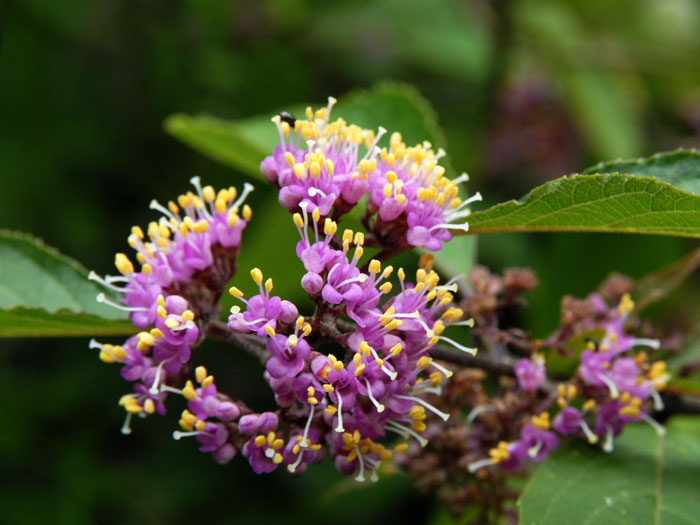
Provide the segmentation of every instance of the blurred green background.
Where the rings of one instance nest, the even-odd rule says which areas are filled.
[[[241,182],[241,175],[186,148],[162,132],[162,121],[174,112],[205,113],[236,120],[302,102],[324,103],[326,97],[391,79],[414,84],[433,105],[446,135],[453,166],[468,173],[489,204],[520,196],[537,184],[605,160],[700,144],[700,4],[691,0],[594,0],[354,1],[252,0],[233,2],[181,0],[104,1],[70,0],[53,3],[25,0],[3,5],[0,88],[0,227],[28,231],[101,273],[110,272],[114,252],[123,250],[130,226],[151,220],[147,205],[153,196],[165,201],[185,189],[193,173],[216,186]],[[445,516],[431,495],[418,495],[405,476],[386,477],[376,486],[355,488],[326,464],[294,479],[281,472],[259,478],[241,458],[220,467],[189,442],[169,439],[181,407],[174,400],[168,417],[136,422],[131,437],[119,434],[123,414],[116,401],[128,389],[115,368],[102,365],[83,339],[0,341],[0,398],[4,422],[0,430],[0,521],[9,523],[232,522],[376,523],[409,517],[414,522],[444,522]],[[537,271],[542,284],[528,295],[532,308],[523,321],[539,337],[555,326],[562,294],[586,295],[612,270],[637,277],[675,260],[694,246],[691,242],[673,238],[595,235],[508,234],[479,238],[479,261],[495,269],[528,265]],[[246,233],[240,269],[260,265],[290,299],[294,299],[301,266],[277,249],[294,244],[296,233],[269,188],[258,188],[252,199],[256,217]],[[260,410],[273,406],[257,363],[234,349],[215,343],[202,347],[200,361],[211,367],[223,389]],[[690,289],[698,284],[697,276],[652,313],[674,327],[688,324]]]

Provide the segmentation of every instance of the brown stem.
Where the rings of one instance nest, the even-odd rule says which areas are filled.
[[[231,343],[259,359],[263,364],[267,361],[269,354],[262,340],[256,336],[233,333],[226,324],[219,321],[215,321],[208,324],[206,328],[206,336]]]

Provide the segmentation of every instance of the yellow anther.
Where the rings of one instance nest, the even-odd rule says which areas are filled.
[[[403,268],[399,268],[397,275],[399,279],[399,280],[403,282],[405,278],[405,272]]]
[[[177,319],[171,318],[167,318],[164,323],[168,329],[173,329],[177,327],[180,326],[181,323],[176,320]]]
[[[626,293],[622,297],[618,306],[618,310],[621,315],[627,315],[632,312],[635,306],[634,301],[631,299],[630,294]]]
[[[255,268],[250,271],[250,274],[256,285],[260,286],[263,280],[263,276],[262,272],[259,268]]]
[[[419,368],[425,368],[429,366],[433,360],[429,357],[427,356],[423,356],[417,360],[416,367]]]
[[[309,172],[312,178],[320,178],[321,171],[321,167],[319,163],[317,162],[311,162],[309,165]]]
[[[595,408],[596,406],[596,402],[594,399],[590,399],[583,403],[582,408],[583,411],[589,411]]]
[[[192,231],[196,233],[205,233],[208,229],[208,223],[206,220],[202,219],[191,226]]]
[[[332,176],[334,172],[334,165],[331,159],[326,159],[325,165],[326,163],[326,169],[328,173],[328,174]]]
[[[354,257],[354,259],[358,260],[361,259],[362,256],[364,251],[362,247],[363,246],[357,246],[355,250]]]
[[[141,332],[138,334],[139,342],[149,346],[153,346],[155,344],[155,340],[154,338],[150,333],[146,332]]]
[[[102,349],[99,353],[99,359],[104,362],[107,363],[113,363],[114,361],[114,356],[106,350]]]
[[[112,353],[117,360],[122,361],[125,359],[127,355],[125,350],[120,346],[114,346],[112,349]]]
[[[384,294],[389,294],[393,286],[390,282],[386,282],[379,286],[379,290]]]
[[[226,200],[219,198],[218,197],[215,201],[214,206],[215,211],[220,214],[225,212],[228,208],[228,205]]]
[[[214,201],[216,197],[216,193],[213,187],[209,185],[205,186],[202,190],[202,194],[205,202],[210,203]]]
[[[304,324],[304,317],[302,316],[300,316],[296,319],[295,324],[297,329],[300,330],[301,330]]]
[[[144,411],[148,414],[153,414],[155,411],[155,405],[152,399],[148,398],[144,403]]]
[[[364,363],[362,364],[356,368],[354,375],[357,377],[359,377],[365,369],[366,367],[366,365]]]
[[[286,152],[284,156],[285,160],[290,167],[294,167],[295,163],[295,160],[293,156],[290,152]]]
[[[306,173],[304,164],[302,164],[298,163],[294,165],[293,171],[297,179],[301,179],[305,178]]]
[[[330,415],[333,415],[337,413],[337,407],[333,406],[329,406],[323,411],[326,413]]]
[[[359,367],[362,358],[362,354],[358,351],[353,357],[353,364],[356,366],[354,367]]]
[[[371,348],[367,341],[362,341],[358,347],[358,355],[362,354],[366,356],[369,356],[371,352]]]
[[[390,352],[392,356],[396,356],[401,352],[403,347],[401,343],[397,343],[397,344],[393,346],[390,350]]]
[[[135,402],[124,405],[125,410],[130,413],[135,414],[142,412],[142,407]]]
[[[364,233],[360,232],[356,232],[354,238],[354,244],[360,246],[364,245]]]
[[[115,256],[115,265],[118,271],[124,275],[128,275],[134,272],[134,269],[133,265],[126,255],[122,253],[117,253]]]
[[[334,387],[332,385],[328,384],[324,384],[323,387],[323,388],[326,392],[331,393],[335,391]]]
[[[312,218],[315,223],[318,223],[320,219],[320,212],[318,207],[314,209],[314,210],[312,213]]]
[[[269,293],[273,288],[273,282],[272,278],[268,278],[266,282],[265,283],[265,290]]]
[[[347,229],[343,231],[342,241],[344,242],[348,242],[348,243],[352,242],[353,237],[354,233],[351,229]]]
[[[540,429],[545,430],[549,429],[550,425],[549,420],[549,413],[544,412],[537,416],[532,416],[532,425],[536,428]]]
[[[339,371],[343,369],[344,367],[344,365],[342,361],[336,361],[333,365],[333,366],[336,371]]]
[[[260,435],[256,437],[254,442],[257,447],[261,447],[265,445],[267,441],[266,440],[265,436],[261,435]]]
[[[181,315],[181,320],[184,322],[193,321],[194,319],[194,313],[190,310],[185,310]]]
[[[207,376],[207,371],[205,367],[203,366],[198,366],[195,370],[195,377],[197,381],[197,382],[202,383]]]
[[[283,447],[284,445],[284,440],[280,438],[278,438],[274,440],[271,446],[273,449],[277,450]]]
[[[383,196],[385,199],[390,198],[393,192],[393,187],[392,185],[388,183],[384,185],[383,190]]]
[[[234,286],[229,289],[229,293],[234,297],[241,297],[244,295],[242,291],[236,287]]]
[[[185,386],[182,390],[183,396],[188,400],[194,400],[198,397],[196,393],[193,385],[191,381],[188,380]]]
[[[386,325],[385,328],[388,331],[390,331],[400,327],[403,323],[404,322],[399,319],[394,319]]]
[[[267,334],[271,337],[274,337],[276,334],[275,330],[268,324],[265,325],[265,330]]]
[[[298,228],[303,228],[304,222],[303,224],[303,220],[300,214],[298,213],[294,213],[293,216],[293,220],[295,224]]]
[[[252,211],[251,207],[247,204],[246,203],[243,207],[242,211],[242,215],[245,220],[249,222],[252,218]]]
[[[214,376],[212,375],[208,375],[201,383],[202,387],[205,388],[209,387],[210,386],[214,383]]]
[[[164,337],[164,333],[158,328],[153,328],[150,332],[150,333],[154,339],[160,339]]]

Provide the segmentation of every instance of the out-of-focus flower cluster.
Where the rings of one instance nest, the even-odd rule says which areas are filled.
[[[471,503],[479,503],[485,522],[491,514],[500,515],[506,512],[505,502],[518,496],[508,487],[507,475],[520,475],[528,462],[542,461],[566,436],[583,439],[607,452],[613,452],[615,439],[629,423],[646,422],[662,435],[665,430],[651,417],[650,412],[664,409],[660,393],[669,379],[664,361],[653,358],[660,345],[660,340],[634,337],[629,331],[635,326],[632,316],[634,305],[628,293],[612,294],[613,306],[598,292],[579,302],[568,297],[563,301],[561,326],[547,340],[533,340],[516,330],[500,329],[496,320],[521,302],[517,296],[537,283],[528,270],[507,270],[503,278],[490,274],[485,268],[477,267],[470,276],[472,290],[459,304],[477,320],[474,333],[484,346],[494,352],[523,353],[531,355],[522,359],[502,358],[500,367],[493,368],[498,382],[481,370],[467,368],[457,372],[448,385],[444,396],[435,402],[436,407],[453,416],[447,423],[429,418],[426,434],[430,441],[426,449],[411,448],[397,460],[413,474],[424,489],[437,489],[457,516]],[[548,376],[545,359],[551,359],[554,372]]]

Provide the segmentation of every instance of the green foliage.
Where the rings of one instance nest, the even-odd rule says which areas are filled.
[[[114,309],[95,302],[95,296],[100,293],[112,294],[97,284],[88,280],[85,271],[79,264],[45,245],[39,240],[27,235],[6,231],[0,231],[0,337],[40,337],[74,335],[104,335],[129,334],[135,332],[132,324],[124,320],[126,316]]]
[[[688,192],[700,195],[700,152],[695,149],[679,149],[675,151],[657,154],[647,158],[620,160],[602,162],[584,171],[583,174],[621,173],[632,174],[638,177],[654,177],[669,183]]]
[[[700,196],[694,195],[649,177],[635,177],[631,175],[606,174],[602,175],[574,175],[558,179],[540,186],[518,201],[509,201],[471,215],[469,220],[471,233],[489,233],[515,231],[604,232],[658,234],[692,237],[700,237]]]
[[[278,143],[277,131],[269,119],[275,112],[234,122],[229,122],[208,116],[191,116],[180,114],[170,116],[164,123],[166,131],[192,148],[220,162],[238,169],[250,176],[264,180],[259,167],[264,157],[270,154]],[[407,143],[416,143],[428,140],[438,146],[444,146],[445,141],[434,113],[428,102],[413,88],[407,85],[391,83],[382,83],[369,90],[357,90],[340,99],[333,111],[333,116],[344,117],[347,121],[369,128],[385,127],[389,132],[400,131]],[[298,116],[303,115],[304,106],[300,105],[284,109]]]
[[[700,510],[700,501],[697,497],[697,480],[700,475],[700,422],[695,418],[678,418],[670,422],[666,437],[659,437],[647,424],[631,425],[615,443],[615,453],[607,454],[578,440],[565,444],[542,463],[527,486],[520,500],[520,519],[522,525],[558,525],[562,523],[603,523],[613,525],[652,523],[658,525],[696,523]]]

